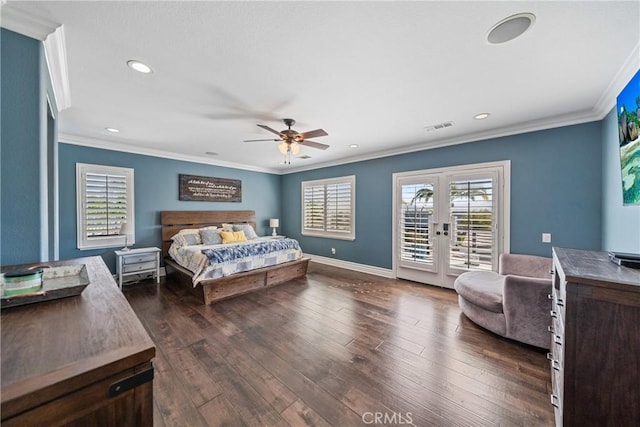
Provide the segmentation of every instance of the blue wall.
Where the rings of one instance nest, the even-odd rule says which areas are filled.
[[[300,240],[302,248],[307,253],[331,257],[330,248],[336,248],[336,257],[343,260],[390,269],[392,264],[392,173],[511,159],[511,253],[518,253],[550,256],[552,246],[541,242],[541,232],[552,232],[553,245],[598,250],[601,246],[601,122],[583,124],[434,149],[286,175],[282,179],[282,233]],[[348,241],[302,236],[300,232],[301,214],[301,181],[341,176],[356,175],[356,241]]]
[[[1,215],[0,228],[1,242],[0,263],[4,265],[41,261],[41,180],[40,159],[41,65],[42,47],[39,41],[2,29],[0,34],[1,52],[1,113],[0,182]]]
[[[115,248],[82,251],[77,249],[76,232],[76,163],[86,163],[133,168],[134,172],[136,247],[156,246],[161,248],[160,219],[160,210],[256,210],[258,235],[270,234],[268,223],[269,218],[278,218],[280,214],[280,176],[276,175],[134,154],[67,144],[60,141],[59,147],[60,259],[96,255],[101,255],[110,268],[115,272]],[[205,202],[187,202],[178,200],[178,174],[189,174],[242,180],[242,203]]]
[[[602,188],[603,201],[602,208],[603,223],[602,232],[602,249],[623,252],[640,253],[640,206],[624,206],[622,198],[622,186],[617,116],[614,108],[603,121],[602,132],[602,139],[603,143],[602,150],[603,173]]]

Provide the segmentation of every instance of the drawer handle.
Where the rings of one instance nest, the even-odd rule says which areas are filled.
[[[153,380],[154,376],[154,370],[152,366],[151,368],[139,373],[112,384],[109,387],[107,394],[108,397],[113,397],[124,392],[132,389],[140,385]]]
[[[554,342],[558,345],[562,345],[562,336],[556,334],[555,336],[554,334]]]
[[[551,310],[550,313],[551,317],[555,319],[557,319],[557,314],[555,310]]]
[[[556,394],[552,394],[550,395],[551,405],[555,407],[555,408],[559,408],[559,407],[558,400],[559,402],[558,396],[554,395]]]
[[[556,302],[556,305],[563,307],[564,305],[564,303],[562,299],[558,298]]]
[[[558,361],[553,359],[553,354],[550,352],[548,352],[546,356],[549,361],[551,361],[552,368],[557,371],[560,371],[560,366]]]

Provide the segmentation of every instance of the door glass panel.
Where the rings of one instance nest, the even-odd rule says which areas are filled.
[[[494,205],[494,179],[489,176],[471,179],[451,179],[448,186],[450,206],[451,235],[449,257],[449,266],[451,270],[492,270],[494,265],[496,236],[494,223],[496,211]]]
[[[401,201],[400,224],[400,265],[416,267],[434,264],[434,253],[433,242],[429,232],[434,211],[434,188],[432,184],[422,183],[414,183],[401,185]]]

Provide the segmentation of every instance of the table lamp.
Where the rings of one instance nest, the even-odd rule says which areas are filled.
[[[273,218],[269,220],[269,226],[273,229],[272,232],[272,236],[277,236],[276,228],[279,227],[279,219],[275,219]]]

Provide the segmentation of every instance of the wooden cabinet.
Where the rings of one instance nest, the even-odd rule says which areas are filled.
[[[160,249],[155,247],[148,248],[140,248],[125,250],[120,250],[114,251],[117,257],[116,270],[118,281],[118,285],[122,290],[123,281],[123,277],[127,276],[148,273],[155,274],[156,282],[160,283]]]
[[[46,263],[53,266],[67,264],[86,264],[90,282],[81,295],[2,310],[1,318],[1,417],[2,426],[116,425],[121,426],[153,426],[152,359],[155,355],[155,346],[118,287],[101,257],[89,257],[68,261]],[[7,271],[22,267],[3,267],[3,271]]]
[[[554,407],[557,426],[610,426],[637,425],[640,420],[640,271],[620,266],[610,262],[606,253],[559,248],[553,248],[554,284],[552,291],[551,351],[548,356],[551,363],[552,387],[551,403]]]

